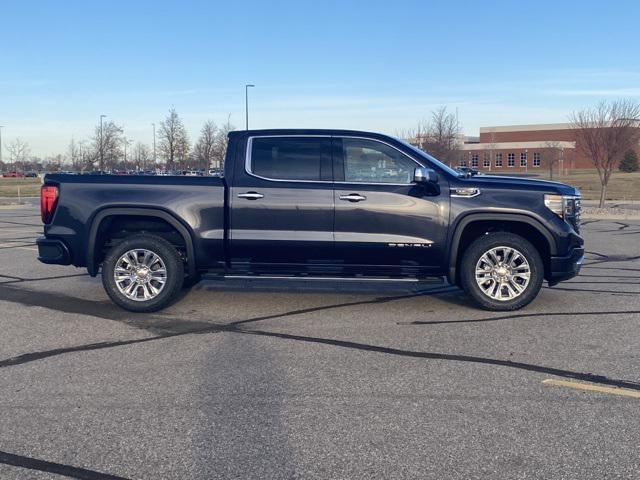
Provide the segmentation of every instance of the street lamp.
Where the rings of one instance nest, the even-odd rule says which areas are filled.
[[[104,154],[103,135],[103,118],[106,118],[106,115],[100,115],[100,169],[102,172],[104,165]]]
[[[249,119],[248,100],[248,88],[252,88],[256,86],[252,84],[246,84],[245,87],[245,100],[246,120],[246,130],[250,129],[249,128]]]

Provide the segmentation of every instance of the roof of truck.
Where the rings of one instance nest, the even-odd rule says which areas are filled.
[[[281,129],[264,129],[236,130],[229,133],[236,135],[351,135],[373,137],[384,137],[388,138],[391,136],[384,134],[375,132],[341,129],[304,129],[285,128]]]

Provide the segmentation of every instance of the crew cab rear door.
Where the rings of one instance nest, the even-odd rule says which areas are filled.
[[[445,261],[445,246],[448,217],[448,186],[445,178],[440,178],[440,186],[413,183],[415,167],[423,166],[410,156],[392,145],[376,139],[343,136],[333,138],[333,147],[335,182],[334,198],[335,202],[335,229],[334,234],[336,255],[349,270],[372,275],[396,274],[401,275],[414,274],[418,275],[439,272]]]
[[[291,271],[295,272],[321,270],[323,265],[331,263],[334,257],[333,242],[334,201],[332,179],[331,136],[281,135],[257,135],[247,138],[246,157],[235,165],[234,179],[230,188],[230,262],[235,270],[256,272],[265,271],[270,273]]]

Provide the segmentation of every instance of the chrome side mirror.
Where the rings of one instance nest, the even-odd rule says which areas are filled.
[[[423,167],[417,167],[414,171],[414,180],[413,178],[414,183],[438,183],[438,178],[436,173],[434,170]]]

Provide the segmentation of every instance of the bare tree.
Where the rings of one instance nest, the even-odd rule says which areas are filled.
[[[613,171],[626,151],[637,146],[640,135],[640,104],[631,100],[619,100],[611,102],[602,102],[593,108],[575,112],[570,116],[570,122],[575,136],[577,148],[588,157],[597,170],[601,184],[601,190],[599,206],[604,207],[606,196],[606,189]]]
[[[93,150],[90,161],[91,165],[98,161],[98,166],[99,170],[111,169],[115,167],[119,159],[122,155],[122,148],[121,150],[123,129],[111,121],[95,126],[93,142]]]
[[[179,117],[175,109],[171,108],[168,115],[164,120],[160,122],[159,137],[159,146],[160,154],[165,161],[167,169],[171,169],[175,167],[176,162],[179,162],[182,166],[187,159],[189,152],[189,145],[187,132],[182,121]]]
[[[549,167],[549,174],[550,180],[553,180],[553,172],[554,166],[560,162],[563,158],[564,154],[564,150],[560,142],[556,141],[546,141],[545,144],[545,159]],[[558,172],[561,174],[561,171]]]
[[[9,155],[9,161],[12,165],[12,170],[17,171],[24,170],[24,165],[26,161],[30,151],[28,143],[24,141],[19,138],[16,138],[5,147]]]
[[[200,136],[194,147],[194,152],[195,160],[200,168],[208,169],[213,167],[213,163],[216,143],[217,131],[217,127],[213,121],[209,120],[202,127]]]
[[[81,157],[81,152],[80,145],[72,138],[69,144],[67,151],[68,156],[70,163],[74,166],[80,163]],[[61,165],[59,165],[59,169],[61,169]]]
[[[148,146],[140,142],[137,142],[133,149],[132,157],[133,159],[134,165],[137,170],[146,170],[148,162],[151,156],[150,150]]]
[[[419,122],[415,130],[407,132],[410,141],[419,148],[429,153],[445,163],[452,164],[457,151],[459,150],[459,140],[461,131],[457,117],[454,113],[448,113],[446,105],[431,112],[431,119],[427,121],[423,121]]]
[[[212,160],[212,167],[222,169],[224,168],[224,164],[228,143],[228,133],[236,129],[230,122],[231,113],[227,118],[227,122],[217,130],[214,146],[214,150]]]

